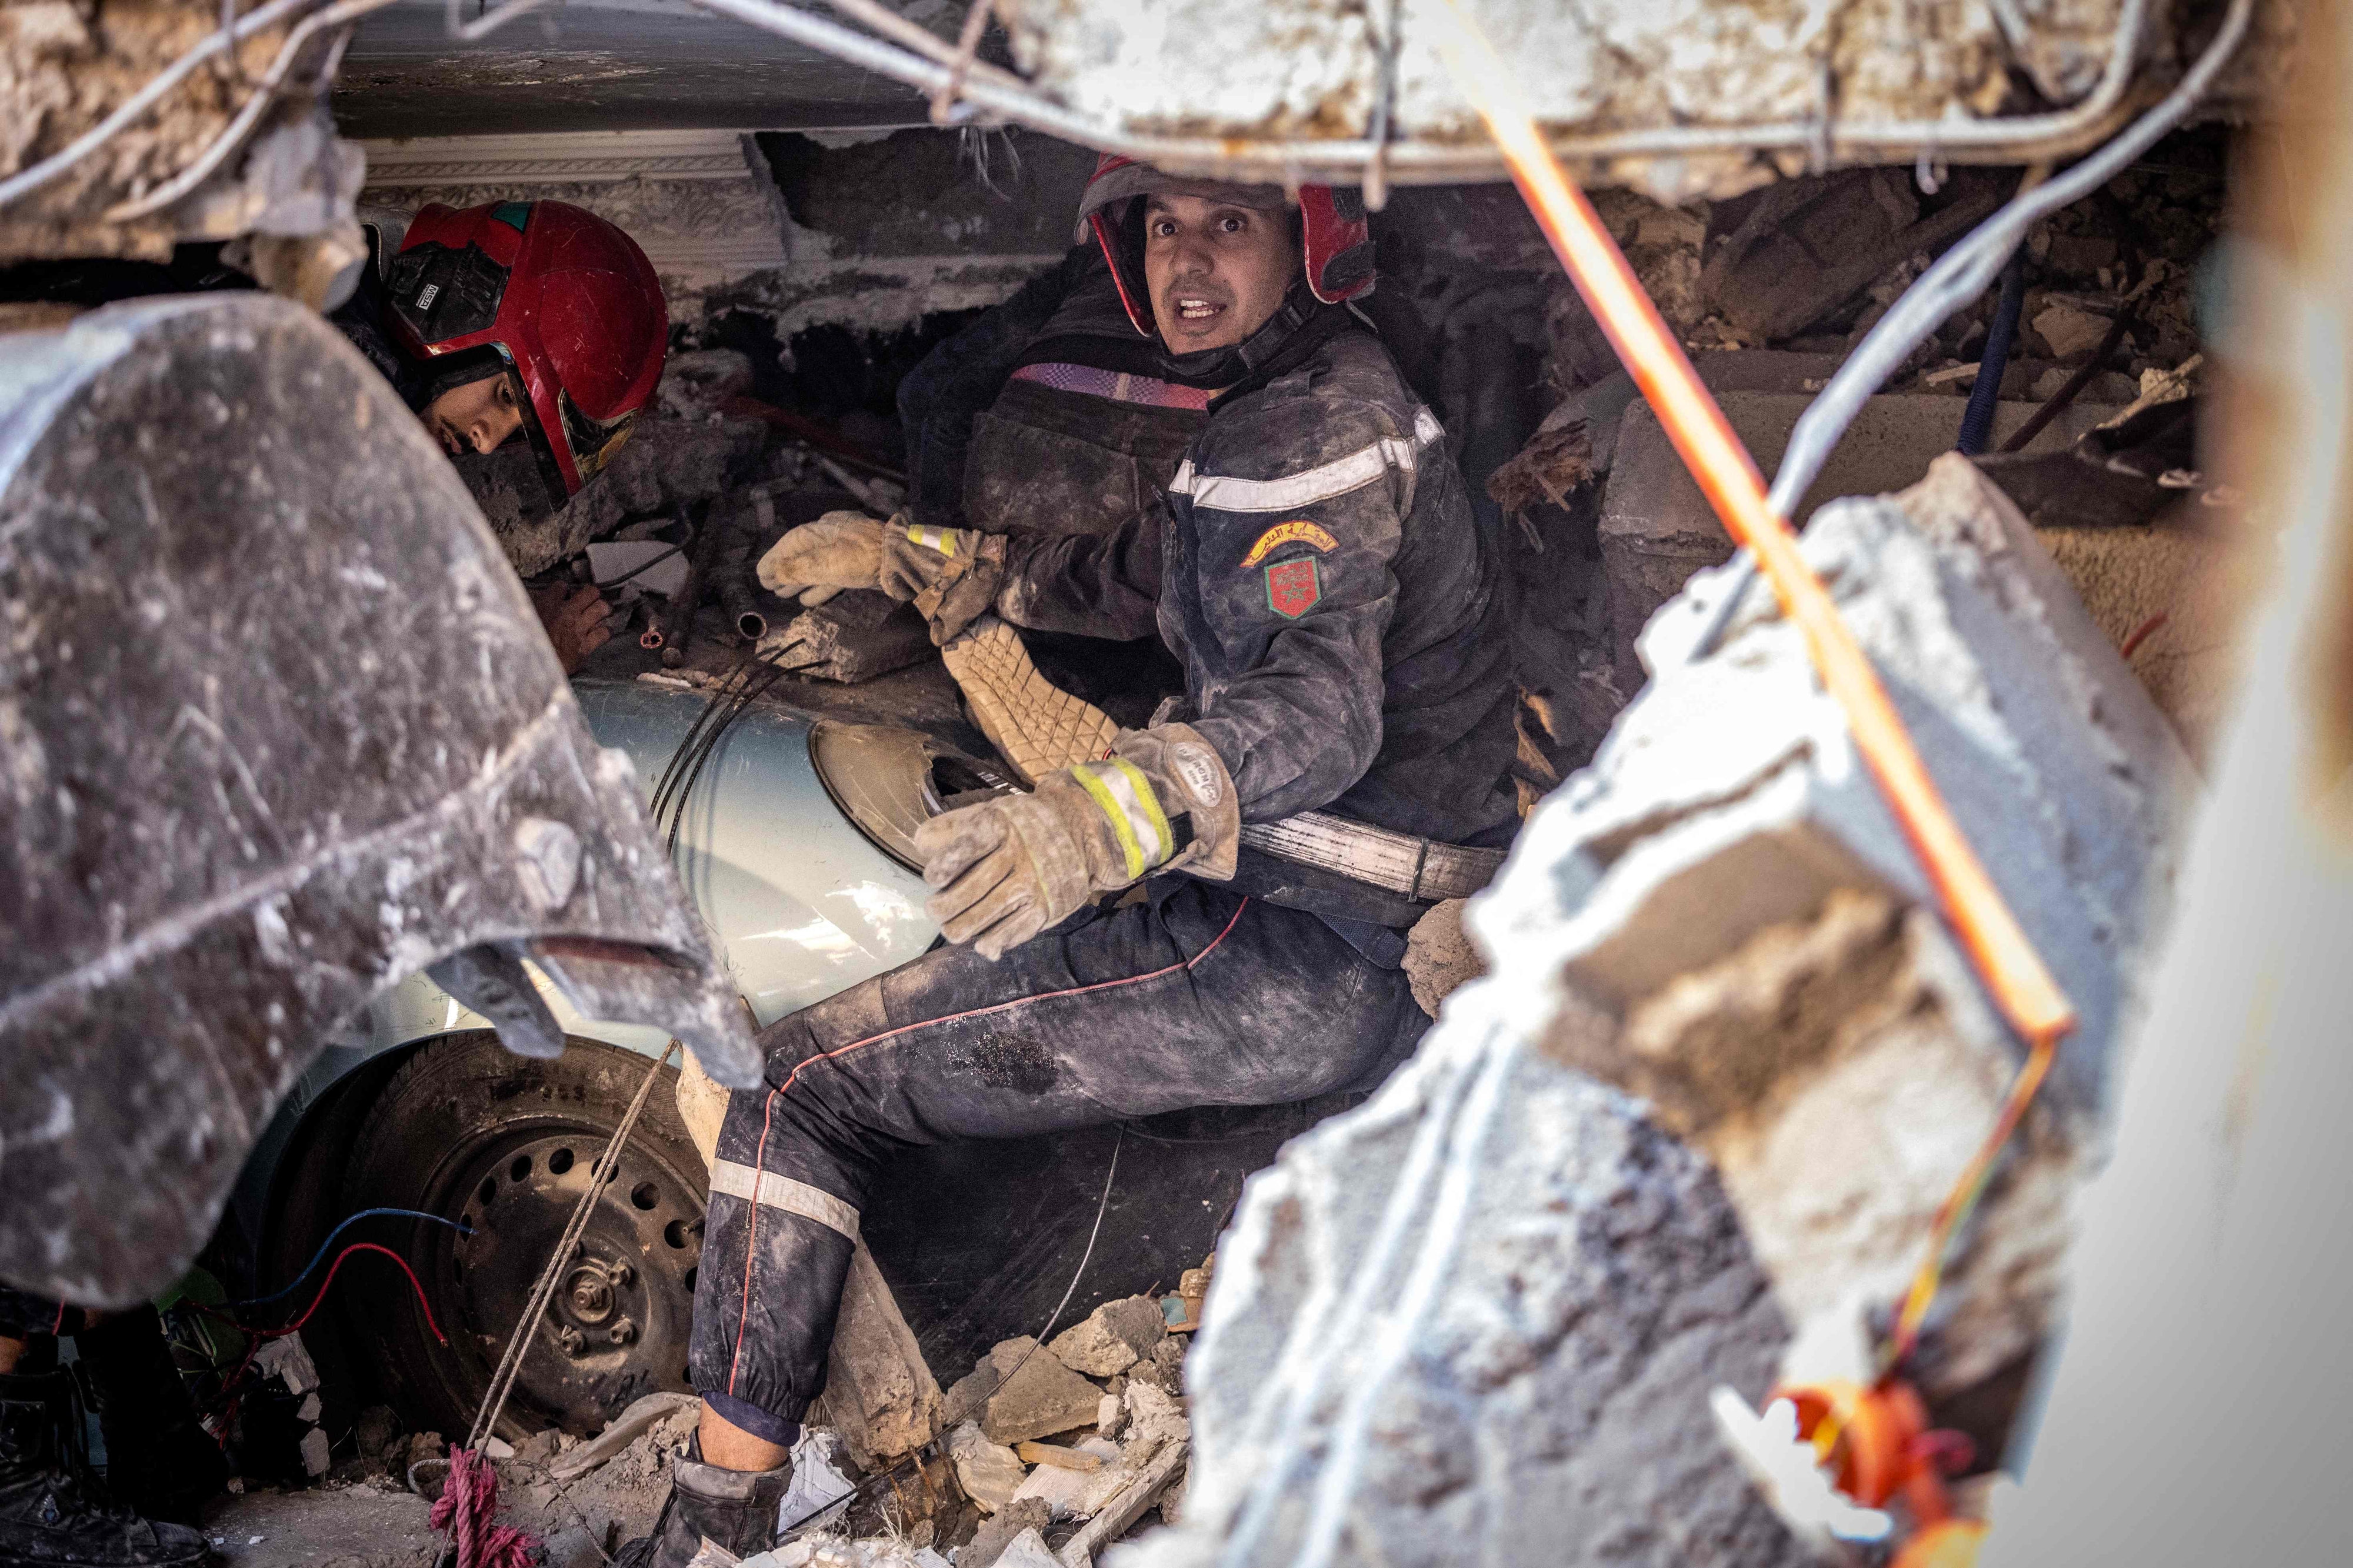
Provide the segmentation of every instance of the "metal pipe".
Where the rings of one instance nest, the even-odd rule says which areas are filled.
[[[672,600],[662,621],[661,661],[666,668],[679,668],[684,663],[692,628],[723,535],[729,531],[724,520],[707,510],[692,544],[687,575],[678,594]],[[685,521],[685,508],[681,508],[681,521]]]

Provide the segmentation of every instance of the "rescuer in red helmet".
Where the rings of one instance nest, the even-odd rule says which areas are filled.
[[[433,203],[418,211],[382,275],[369,268],[357,294],[330,318],[384,374],[450,456],[492,451],[513,438],[528,441],[551,506],[563,506],[611,459],[656,392],[667,349],[670,324],[659,280],[642,249],[618,226],[561,201],[484,205],[461,210]],[[567,671],[606,637],[605,608],[595,589],[585,587],[537,605]]]
[[[941,811],[913,836],[944,942],[907,963],[780,1019],[761,1033],[766,1085],[733,1093],[716,1141],[688,1370],[703,1408],[654,1532],[623,1551],[624,1568],[689,1568],[710,1542],[745,1558],[774,1544],[801,1424],[824,1384],[843,1285],[882,1162],[913,1146],[1061,1131],[1204,1105],[1275,1105],[1373,1084],[1430,1026],[1401,969],[1406,932],[1433,903],[1482,887],[1516,827],[1509,601],[1500,550],[1481,535],[1440,427],[1350,300],[1374,282],[1368,222],[1353,192],[1199,182],[1109,156],[1087,191],[1071,283],[954,339],[934,380],[993,400],[967,439],[961,522],[835,513],[787,532],[758,566],[771,592],[874,589],[913,602],[959,659],[986,639],[1003,673],[1008,626],[1161,646],[1176,665],[1179,687],[1147,720],[1071,727],[1064,696],[1018,672],[963,682],[984,731],[1038,738],[1031,788]],[[920,444],[913,456],[918,491],[941,471]]]

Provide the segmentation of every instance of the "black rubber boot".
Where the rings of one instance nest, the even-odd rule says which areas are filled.
[[[20,1568],[192,1568],[209,1560],[205,1539],[194,1530],[148,1521],[112,1504],[83,1460],[79,1438],[80,1408],[70,1375],[61,1372],[38,1376],[0,1375],[0,1563]]]
[[[158,1314],[143,1305],[106,1318],[75,1336],[80,1364],[95,1405],[107,1452],[107,1484],[110,1496],[119,1504],[145,1518],[195,1526],[202,1504],[223,1489],[228,1468],[219,1447],[198,1423],[194,1405],[173,1361]]]
[[[628,1542],[616,1560],[616,1568],[686,1568],[706,1538],[741,1558],[772,1548],[777,1543],[778,1510],[792,1474],[790,1462],[767,1472],[746,1472],[726,1469],[701,1461],[698,1440],[673,1463],[672,1488],[651,1536]]]

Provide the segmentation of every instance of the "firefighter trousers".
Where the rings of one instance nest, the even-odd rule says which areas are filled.
[[[841,1293],[867,1196],[884,1161],[911,1145],[1049,1133],[1197,1106],[1282,1104],[1350,1086],[1404,1054],[1428,1026],[1400,971],[1371,962],[1317,916],[1178,876],[1148,883],[1146,898],[1086,911],[990,963],[967,947],[944,947],[779,1021],[763,1033],[767,1086],[733,1093],[720,1136],[698,1278],[690,1370],[694,1387],[725,1420],[776,1443],[792,1442],[807,1405],[821,1392]]]

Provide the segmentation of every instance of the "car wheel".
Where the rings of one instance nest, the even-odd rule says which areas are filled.
[[[489,1031],[452,1037],[422,1048],[392,1078],[359,1134],[344,1180],[344,1208],[409,1207],[462,1222],[471,1233],[415,1221],[406,1251],[447,1341],[436,1341],[412,1291],[386,1260],[362,1255],[364,1288],[339,1292],[356,1352],[370,1359],[413,1430],[437,1429],[457,1440],[471,1428],[510,1336],[605,1147],[650,1065],[643,1056],[575,1037],[560,1058],[541,1061],[510,1055]],[[586,1436],[646,1393],[685,1390],[694,1278],[702,1239],[706,1170],[675,1108],[676,1069],[665,1068],[528,1343],[497,1431],[512,1442],[551,1426]]]

